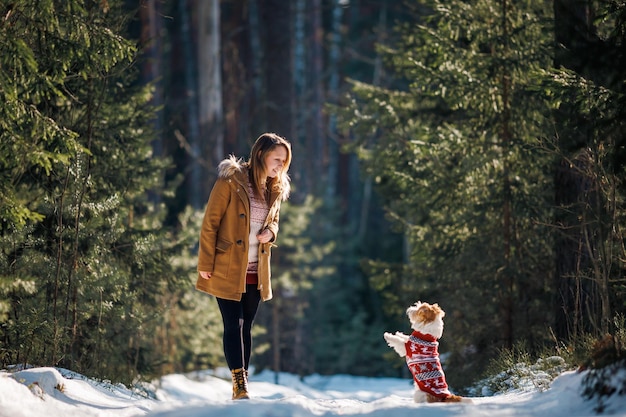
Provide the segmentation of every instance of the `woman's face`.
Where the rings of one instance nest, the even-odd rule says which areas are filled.
[[[287,160],[287,149],[283,146],[276,146],[273,150],[267,153],[264,160],[266,171],[266,176],[271,178],[275,178],[282,170]]]

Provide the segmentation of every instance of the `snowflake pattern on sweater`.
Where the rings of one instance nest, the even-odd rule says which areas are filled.
[[[449,391],[441,363],[439,358],[438,347],[439,343],[433,337],[414,331],[406,343],[406,361],[415,382],[418,386],[420,390],[439,398],[446,398],[452,395]]]

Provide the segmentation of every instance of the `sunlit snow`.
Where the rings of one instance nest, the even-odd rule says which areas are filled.
[[[97,381],[59,368],[33,368],[16,372],[0,371],[0,417],[118,417],[141,416],[178,417],[248,417],[252,416],[285,417],[334,416],[338,415],[380,417],[386,416],[401,417],[427,416],[432,417],[484,417],[488,416],[507,417],[527,416],[578,417],[598,415],[594,410],[596,403],[581,398],[581,383],[584,373],[566,372],[553,381],[549,388],[543,391],[523,389],[495,396],[473,398],[473,404],[415,404],[412,399],[412,386],[410,380],[395,378],[371,378],[342,375],[328,376],[314,375],[301,379],[296,376],[265,371],[250,377],[250,400],[230,400],[231,387],[227,371],[209,371],[169,375],[140,390],[131,390],[123,386]],[[615,415],[626,416],[626,396],[612,395],[602,415]]]

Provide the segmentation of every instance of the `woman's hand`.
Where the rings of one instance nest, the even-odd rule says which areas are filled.
[[[264,229],[261,233],[257,234],[257,239],[258,239],[260,243],[266,243],[271,241],[274,237],[272,231],[268,229]]]
[[[199,271],[200,276],[204,279],[206,279],[208,280],[211,276],[212,273],[211,272],[203,271]]]

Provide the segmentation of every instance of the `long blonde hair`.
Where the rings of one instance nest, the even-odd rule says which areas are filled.
[[[274,133],[265,133],[258,137],[251,149],[250,156],[248,163],[250,179],[254,191],[256,195],[266,201],[268,193],[273,191],[281,194],[283,200],[288,198],[290,190],[290,179],[287,173],[291,162],[292,157],[291,144],[284,138]],[[279,146],[283,146],[287,151],[287,157],[282,169],[276,177],[269,179],[266,175],[265,156]]]

